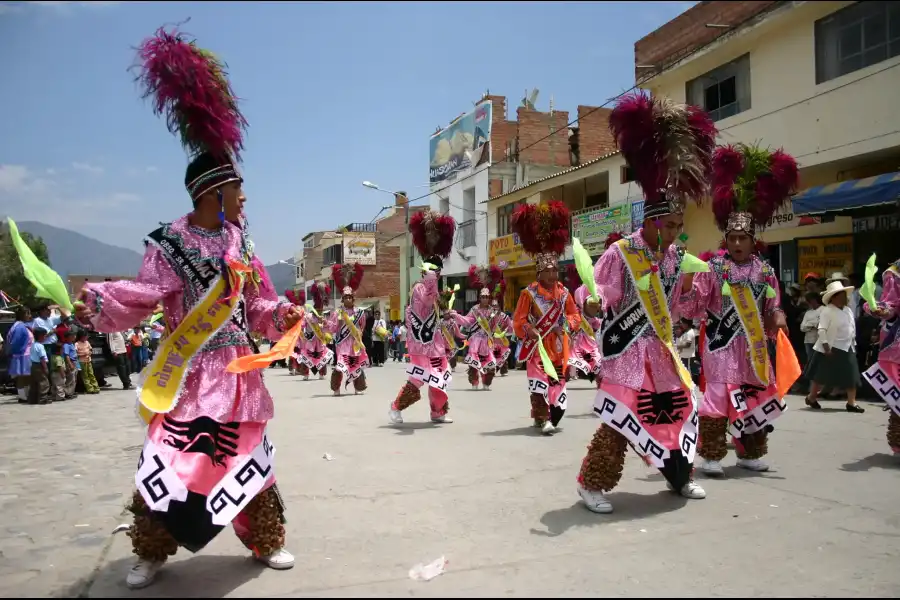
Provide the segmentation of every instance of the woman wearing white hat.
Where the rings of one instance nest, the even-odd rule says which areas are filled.
[[[848,412],[863,413],[864,409],[856,404],[857,387],[860,383],[860,374],[855,352],[856,325],[853,313],[848,306],[849,293],[855,289],[839,280],[833,280],[827,286],[823,296],[824,307],[821,314],[818,327],[818,338],[814,346],[813,356],[807,366],[806,377],[812,381],[810,393],[806,399],[806,405],[818,411],[821,407],[817,400],[818,393],[824,387],[846,390],[848,400],[846,406]]]

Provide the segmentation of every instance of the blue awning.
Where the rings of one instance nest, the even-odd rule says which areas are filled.
[[[858,180],[851,180],[807,189],[794,196],[792,200],[793,211],[797,216],[847,210],[879,205],[896,203],[900,197],[900,172],[896,172]]]

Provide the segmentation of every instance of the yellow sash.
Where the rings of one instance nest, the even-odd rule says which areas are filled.
[[[659,275],[651,270],[651,262],[643,251],[632,251],[627,248],[628,240],[624,239],[616,243],[629,270],[641,304],[656,335],[668,350],[683,384],[689,390],[693,388],[693,382],[690,374],[684,366],[674,346],[673,325],[668,307],[668,302]],[[650,283],[647,290],[640,290],[637,285],[637,279],[649,275]]]
[[[750,286],[744,285],[730,285],[731,298],[744,330],[748,343],[751,361],[757,378],[764,386],[768,386],[769,360],[766,339],[757,304]]]
[[[353,341],[353,351],[359,353],[363,348],[363,343],[361,337],[361,333],[347,312],[342,308],[340,308],[342,319],[347,326]]]
[[[479,316],[477,319],[477,323],[484,333],[486,334],[489,348],[493,350],[493,333],[491,330],[489,322],[483,317]]]
[[[203,346],[229,319],[240,298],[240,291],[224,302],[219,301],[226,289],[226,279],[230,274],[218,277],[208,291],[173,332],[163,340],[153,360],[145,370],[139,394],[140,404],[138,408],[139,414],[144,421],[149,423],[154,413],[168,413],[177,406],[181,390],[181,386],[189,368],[191,360]],[[243,276],[238,276],[239,285],[243,285]]]
[[[593,338],[595,337],[595,333],[588,321],[586,317],[582,315],[580,326],[581,330],[590,337]]]

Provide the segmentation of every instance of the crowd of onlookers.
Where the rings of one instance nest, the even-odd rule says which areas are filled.
[[[37,308],[34,314],[26,307],[16,308],[16,320],[8,332],[3,348],[9,358],[8,374],[15,384],[19,403],[42,404],[75,398],[79,393],[96,394],[102,389],[112,387],[106,380],[104,369],[94,369],[95,356],[102,356],[105,361],[113,364],[124,389],[132,389],[131,374],[139,372],[152,358],[163,332],[163,327],[159,322],[146,326],[139,326],[130,331],[113,333],[102,336],[79,328],[71,317],[53,313],[50,306],[44,305]]]

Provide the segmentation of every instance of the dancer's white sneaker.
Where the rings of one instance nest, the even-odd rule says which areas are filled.
[[[551,435],[556,432],[556,428],[555,428],[550,421],[544,421],[541,427],[541,430],[544,435]]]
[[[688,499],[702,499],[706,498],[706,492],[700,485],[692,481],[690,481],[684,485],[678,493],[682,496]],[[668,490],[675,491],[673,486],[667,481]]]
[[[721,464],[719,461],[703,459],[698,466],[699,470],[708,476],[712,476],[714,477],[723,475],[724,472]]]
[[[765,472],[769,470],[769,465],[761,459],[738,459],[736,463],[738,467],[757,472]]]
[[[579,484],[578,492],[587,509],[594,513],[603,514],[608,514],[613,512],[613,507],[603,493],[598,491],[589,491]]]
[[[254,557],[267,566],[276,570],[285,570],[290,569],[294,566],[295,560],[292,554],[282,548],[267,556]]]
[[[452,418],[447,415],[443,415],[438,417],[431,417],[431,421],[436,424],[445,423],[449,424],[454,422]]]
[[[392,409],[389,412],[389,417],[390,421],[394,424],[402,424],[403,422],[401,411]]]
[[[165,565],[166,560],[160,561],[153,561],[139,558],[137,562],[129,572],[126,578],[126,586],[130,589],[139,589],[144,588],[152,584],[161,568]]]

